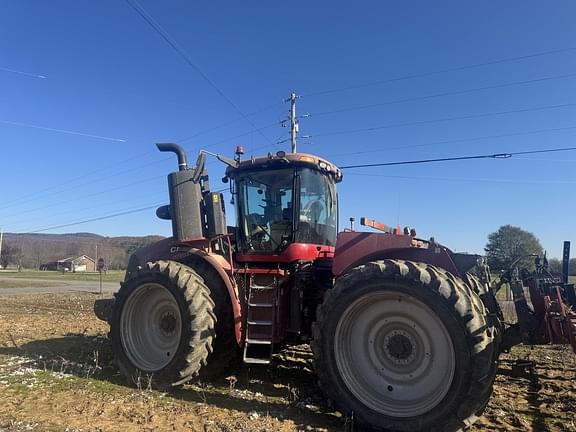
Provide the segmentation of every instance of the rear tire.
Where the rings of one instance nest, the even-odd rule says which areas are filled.
[[[180,263],[172,261],[147,262],[146,268],[124,283],[118,293],[110,322],[110,337],[117,365],[122,373],[138,386],[150,386],[163,389],[182,384],[196,376],[205,363],[212,348],[216,318],[214,314],[214,304],[210,296],[210,291],[200,276],[192,269]]]
[[[458,431],[473,423],[487,404],[496,371],[493,333],[487,322],[485,309],[476,294],[460,280],[430,265],[400,260],[384,260],[365,264],[340,277],[333,288],[327,291],[323,302],[319,307],[313,331],[312,347],[321,387],[346,416],[352,416],[360,426],[370,430],[420,431]]]

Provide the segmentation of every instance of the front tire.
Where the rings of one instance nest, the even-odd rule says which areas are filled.
[[[172,261],[149,262],[136,276],[126,281],[118,292],[110,324],[110,337],[117,365],[122,373],[137,385],[149,385],[163,389],[182,384],[196,376],[202,367],[206,365],[206,359],[211,351],[215,325],[214,304],[210,296],[210,292],[203,280],[194,270],[180,263]]]
[[[313,333],[312,347],[321,387],[346,416],[353,416],[359,425],[371,430],[419,431],[458,431],[472,423],[487,404],[496,370],[492,329],[487,324],[485,311],[476,294],[459,279],[448,275],[429,265],[399,260],[384,260],[361,265],[338,279],[333,289],[327,291],[324,301],[319,307]]]

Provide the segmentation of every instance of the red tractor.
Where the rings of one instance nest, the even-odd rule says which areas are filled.
[[[569,307],[575,305],[574,287],[553,277],[542,264],[534,275],[523,275],[529,286],[534,307],[525,299],[523,283],[517,270],[508,272],[501,280],[509,282],[515,296],[519,322],[505,325],[483,257],[456,253],[432,240],[418,239],[414,230],[391,229],[365,219],[362,223],[383,232],[357,232],[351,229],[338,233],[338,198],[335,185],[343,179],[339,167],[314,155],[280,152],[242,161],[240,149],[235,159],[216,156],[228,166],[223,181],[229,183],[236,210],[236,227],[227,227],[222,193],[211,192],[202,151],[194,168],[189,168],[184,150],[174,144],[158,144],[160,151],[172,151],[178,155],[179,170],[168,175],[170,204],[157,210],[158,217],[172,220],[173,236],[135,252],[130,258],[125,280],[113,301],[98,300],[95,308],[99,317],[110,322],[110,337],[119,369],[128,377],[149,376],[157,387],[177,386],[194,378],[222,373],[240,351],[245,363],[270,364],[274,351],[287,344],[310,342],[321,388],[346,416],[352,416],[359,427],[372,430],[420,431],[454,431],[464,429],[481,413],[490,398],[500,353],[519,343],[571,343],[575,349],[576,317]]]

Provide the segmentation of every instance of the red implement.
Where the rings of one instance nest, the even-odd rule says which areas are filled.
[[[570,344],[576,354],[576,314],[571,310],[569,306],[565,304],[559,287],[552,287],[550,295],[544,297],[545,313],[545,321],[551,344]]]

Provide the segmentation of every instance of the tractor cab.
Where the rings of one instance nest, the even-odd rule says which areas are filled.
[[[270,257],[274,262],[285,261],[310,258],[310,254],[318,255],[318,247],[325,250],[335,247],[338,224],[338,216],[337,197],[335,184],[342,180],[342,174],[336,166],[318,157],[305,154],[287,154],[279,151],[277,154],[238,162],[235,167],[229,166],[225,175],[232,180],[237,214],[237,247],[240,260],[244,257],[248,260],[257,256]]]

